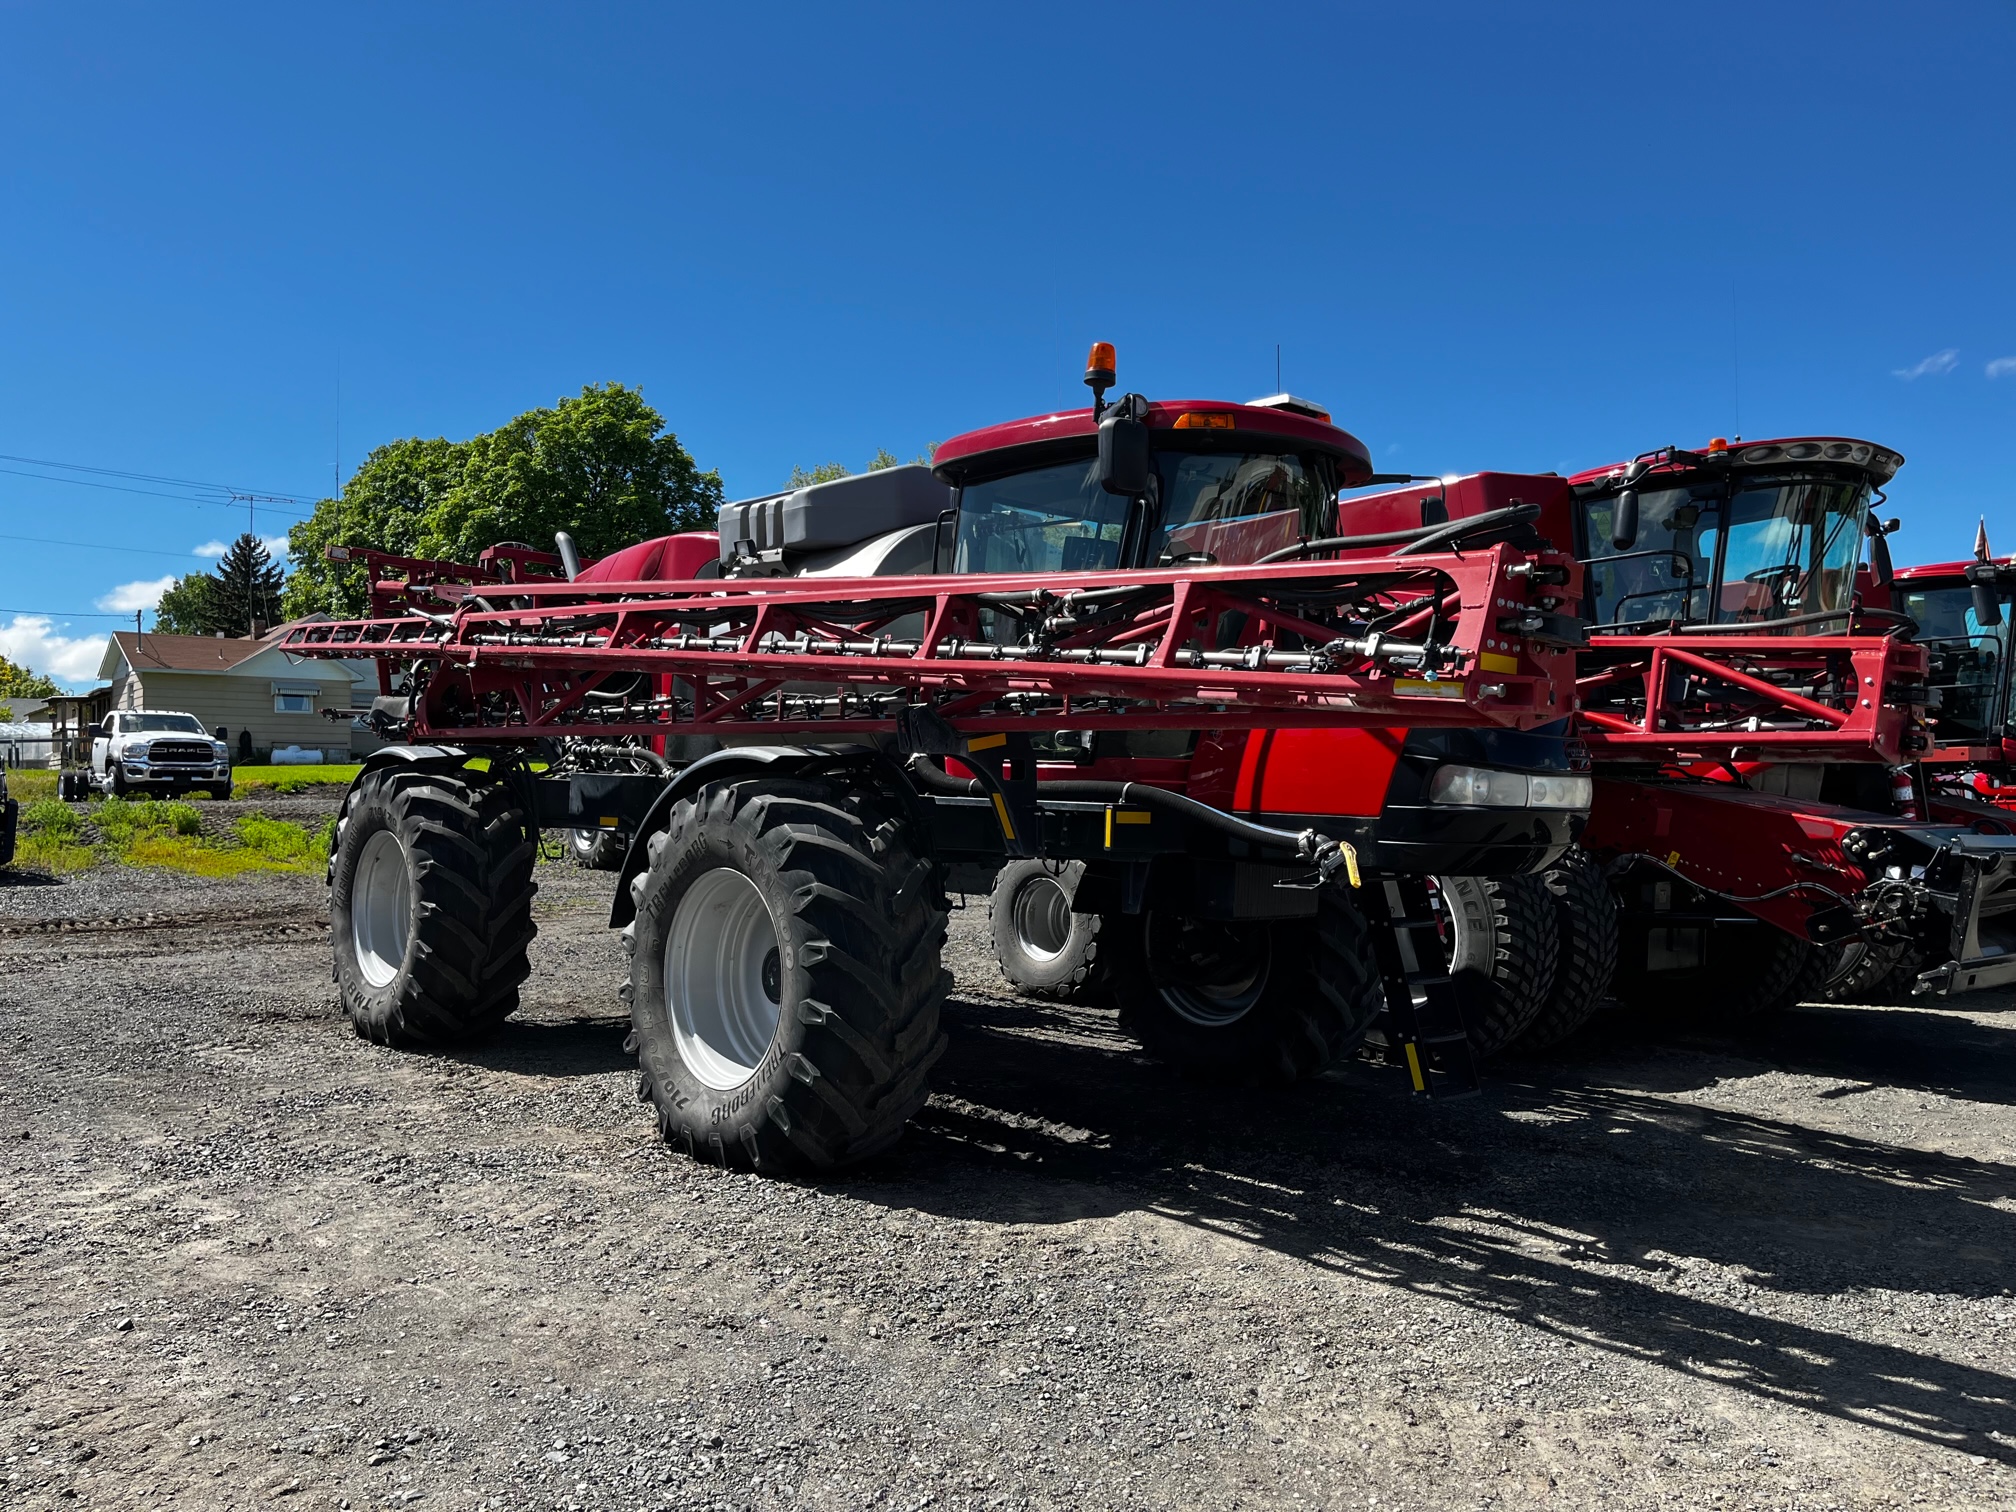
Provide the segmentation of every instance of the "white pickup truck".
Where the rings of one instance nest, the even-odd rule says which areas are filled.
[[[102,792],[119,795],[138,790],[177,792],[203,788],[222,800],[231,795],[231,771],[228,745],[212,737],[195,716],[180,712],[120,710],[107,714],[92,746],[89,783]]]

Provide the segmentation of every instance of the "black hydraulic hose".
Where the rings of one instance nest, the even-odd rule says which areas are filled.
[[[1313,539],[1282,548],[1258,558],[1253,565],[1264,565],[1321,552],[1406,543],[1405,549],[1393,555],[1408,555],[1423,552],[1441,543],[1504,525],[1522,523],[1537,518],[1541,511],[1539,505],[1519,504],[1490,511],[1460,520],[1367,535]]]
[[[1229,837],[1260,847],[1286,850],[1306,860],[1319,861],[1326,848],[1334,852],[1337,843],[1315,831],[1292,831],[1258,824],[1224,812],[1186,796],[1137,782],[1064,779],[1039,783],[1038,798],[1074,798],[1136,805],[1184,817]],[[955,778],[927,758],[915,757],[909,769],[925,789],[951,796],[986,796],[987,789],[979,780]]]
[[[1846,619],[1863,618],[1887,619],[1893,622],[1893,628],[1917,628],[1917,622],[1910,616],[1901,612],[1876,608],[1853,608],[1833,611],[1824,611],[1776,619],[1730,623],[1701,623],[1680,625],[1678,634],[1746,634]]]

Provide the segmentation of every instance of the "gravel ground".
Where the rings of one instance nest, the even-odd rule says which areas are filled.
[[[2016,1507],[2016,1016],[2007,995],[1948,1009],[1803,1008],[1735,1036],[1652,1037],[1617,1021],[1557,1058],[1505,1064],[1475,1102],[1418,1108],[1391,1071],[1356,1063],[1285,1096],[1222,1096],[1177,1083],[1119,1037],[1108,1014],[1043,1007],[1007,995],[986,951],[984,903],[954,917],[952,1039],[931,1103],[894,1155],[834,1181],[791,1185],[697,1167],[655,1144],[620,1045],[618,948],[602,924],[610,878],[545,867],[533,979],[521,1017],[483,1049],[429,1058],[367,1046],[336,1015],[320,882],[272,874],[217,881],[109,867],[60,883],[0,879],[0,1160],[0,1504],[493,1508],[1718,1507]]]

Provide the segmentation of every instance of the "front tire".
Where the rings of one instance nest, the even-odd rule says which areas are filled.
[[[1560,948],[1553,900],[1539,876],[1521,875],[1499,878],[1448,876],[1435,879],[1447,922],[1445,943],[1472,1052],[1480,1058],[1496,1054],[1518,1037],[1545,1009],[1555,984]]]
[[[1139,917],[1109,916],[1101,937],[1112,942],[1110,982],[1124,1028],[1150,1052],[1194,1080],[1250,1086],[1283,1085],[1316,1076],[1361,1042],[1386,1003],[1369,924],[1345,892],[1326,887],[1314,920],[1218,922],[1150,910]]]
[[[106,787],[112,796],[123,798],[129,793],[130,788],[121,764],[113,763],[109,769]]]
[[[518,1007],[518,987],[529,973],[527,947],[537,931],[531,917],[537,845],[522,809],[504,786],[461,776],[396,768],[367,773],[349,794],[339,821],[332,875],[332,930],[340,1001],[357,1034],[378,1043],[405,1048],[454,1045],[491,1031]]]
[[[1553,906],[1559,951],[1553,986],[1539,1013],[1518,1036],[1517,1045],[1521,1051],[1542,1050],[1566,1039],[1588,1023],[1610,991],[1617,968],[1619,945],[1616,902],[1600,865],[1577,845],[1541,874]]]
[[[1011,862],[998,874],[990,899],[990,912],[996,959],[1003,973],[1019,993],[1053,1000],[1084,1001],[1101,995],[1107,977],[1100,937],[1103,924],[1101,915],[1072,912],[1072,904],[1085,866],[1079,860],[1057,865],[1034,859]]]
[[[711,784],[674,806],[669,827],[648,840],[649,867],[631,883],[638,914],[624,934],[631,957],[629,999],[642,1098],[654,1104],[662,1138],[696,1158],[768,1173],[827,1170],[861,1160],[893,1144],[928,1095],[928,1072],[944,1048],[939,1012],[951,979],[940,963],[947,916],[931,865],[917,854],[902,824],[836,784],[799,778]]]

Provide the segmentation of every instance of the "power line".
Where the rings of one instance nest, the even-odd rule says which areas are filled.
[[[0,453],[0,460],[126,479],[130,481],[150,482],[202,489],[242,498],[247,491],[235,486],[163,475],[153,475]],[[302,503],[313,503],[312,498],[274,490],[259,490],[260,496]]]
[[[12,541],[133,554],[144,554],[188,560],[203,560],[193,552],[169,552],[157,549],[121,547],[101,544],[4,534],[0,534],[0,540]]]
[[[212,507],[238,508],[249,502],[246,495],[215,499],[207,499],[101,482],[83,478],[66,478],[8,468],[0,468],[0,473],[37,480],[166,499],[187,504]],[[295,509],[275,509],[271,503],[260,503],[266,496],[251,496],[252,501],[269,512],[290,515],[303,520],[311,515]],[[300,502],[292,496],[280,496],[291,502]]]
[[[133,618],[132,612],[118,613],[36,610],[0,607],[0,614],[58,619],[93,618],[125,620]]]

